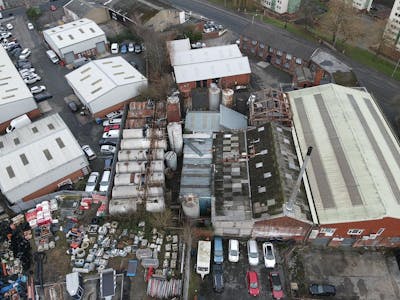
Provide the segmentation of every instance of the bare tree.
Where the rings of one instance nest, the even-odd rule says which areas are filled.
[[[390,36],[387,34],[386,29],[391,26],[391,20],[388,20],[380,19],[375,21],[372,27],[371,29],[370,27],[368,38],[371,43],[371,47],[374,51],[376,56],[378,56],[384,52],[384,50],[385,46],[389,47],[393,47],[393,42]]]
[[[334,1],[330,1],[328,5],[328,12],[323,15],[321,19],[321,27],[326,31],[332,33],[332,41],[334,47],[340,37],[344,41],[353,41],[360,37],[364,34],[365,30],[361,21],[355,10],[352,6],[352,1],[341,1],[338,0]]]
[[[153,213],[150,217],[149,221],[150,221],[152,227],[163,229],[164,229],[171,226],[173,223],[173,214],[171,210],[170,209],[166,209],[164,212],[158,213]]]
[[[305,30],[308,31],[309,26],[314,24],[315,19],[316,19],[320,12],[320,4],[319,0],[302,0],[301,5],[299,11],[299,15],[303,18],[304,26]]]
[[[159,78],[165,71],[167,67],[167,61],[166,40],[165,36],[161,33],[155,32],[150,29],[144,29],[142,36],[146,50],[145,52],[146,54],[147,63],[149,74],[152,78]]]
[[[174,82],[170,74],[165,74],[158,80],[154,80],[145,88],[140,91],[139,101],[140,100],[145,100],[150,99],[159,100],[163,100],[167,99],[168,96],[172,89],[174,85]]]

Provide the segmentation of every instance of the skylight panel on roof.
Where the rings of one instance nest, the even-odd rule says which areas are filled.
[[[5,90],[5,92],[9,92],[13,91],[18,90],[18,88],[15,88],[11,89]]]
[[[48,149],[44,149],[46,150],[43,150],[43,152],[47,160],[52,160],[53,158],[51,154]]]
[[[93,86],[102,81],[102,79],[99,79],[91,83],[92,87]]]
[[[33,133],[37,133],[38,131],[37,127],[32,127],[32,131]]]
[[[112,68],[118,68],[123,66],[120,64],[118,65],[113,65]]]
[[[7,95],[9,96],[2,97],[2,99],[6,99],[11,98],[15,96],[15,94],[11,94],[13,95]]]
[[[92,33],[95,33],[95,30],[93,28],[89,28]]]
[[[55,129],[54,125],[51,123],[50,123],[47,125],[50,130],[51,130]]]
[[[65,145],[62,140],[61,138],[56,138],[56,141],[60,149],[64,148],[65,146]]]
[[[0,143],[0,148],[4,148],[4,144],[1,140]]]
[[[0,78],[0,80],[5,80],[10,79],[13,77],[10,76],[6,77]]]
[[[101,90],[103,88],[101,87],[100,87],[96,89],[91,92],[91,94],[93,94]]]
[[[136,77],[134,76],[133,74],[132,76],[124,77],[124,79],[131,79]]]
[[[86,76],[80,79],[80,81],[83,81],[89,78],[90,76],[91,75],[86,75]]]
[[[73,40],[75,38],[70,34],[68,35],[71,40]]]
[[[255,168],[259,168],[263,167],[263,162],[259,162],[258,163],[257,162],[255,166],[257,167]]]
[[[9,167],[6,167],[6,170],[8,174],[9,178],[11,178],[15,177],[15,174],[11,166],[7,166]]]
[[[125,74],[125,72],[116,72],[118,73],[113,73],[114,76],[118,75]]]
[[[82,28],[79,28],[79,30],[81,33],[85,33],[84,32]]]
[[[86,68],[80,72],[82,73],[80,74],[83,74],[89,71],[90,70],[92,69],[89,67],[87,68]]]
[[[22,160],[23,165],[27,165],[29,162],[27,159],[26,155],[25,154],[21,154],[20,156],[21,162]]]
[[[60,40],[64,40],[63,39],[61,35],[59,35],[56,37]]]
[[[15,145],[19,145],[20,143],[20,142],[19,138],[14,138],[14,141]]]

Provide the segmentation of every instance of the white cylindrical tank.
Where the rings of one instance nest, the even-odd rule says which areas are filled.
[[[158,197],[148,197],[148,198],[146,202],[146,211],[154,213],[159,212],[163,212],[165,209],[165,205],[164,196],[160,196]]]
[[[187,217],[192,218],[198,218],[200,215],[200,206],[198,197],[197,197],[193,195],[187,195],[183,197],[182,202],[182,207],[184,212]]]
[[[151,144],[151,140],[149,139],[122,139],[121,142],[121,150],[125,150],[142,149],[142,150],[149,149]],[[156,140],[154,143],[153,147],[162,149],[167,150],[167,144],[166,140]]]
[[[156,137],[161,138],[163,137],[163,131],[160,129],[153,129],[149,128],[149,129],[136,128],[134,129],[124,129],[123,132],[123,139],[127,139],[142,138],[149,137],[153,135],[153,133]]]
[[[165,159],[167,167],[175,171],[177,170],[177,156],[175,152],[173,151],[169,151],[165,153]]]
[[[124,162],[117,162],[116,167],[116,173],[144,173],[146,170],[147,162],[145,161],[128,161]],[[155,160],[157,161],[151,161],[150,164],[150,168],[151,172],[164,172],[165,167],[164,165],[164,161],[160,160]]]
[[[149,155],[151,154],[153,160],[162,160],[164,157],[164,150],[162,149],[142,150],[136,149],[132,149],[134,150],[120,150],[118,153],[118,161],[144,161],[149,159]]]
[[[220,97],[221,91],[215,83],[212,83],[209,88],[209,110],[219,111],[220,100]]]
[[[167,124],[167,126],[168,136],[170,145],[173,152],[174,151],[179,157],[182,153],[183,143],[182,126],[181,124],[174,122]]]
[[[135,213],[137,210],[137,200],[135,199],[111,199],[109,203],[109,214],[114,216],[117,215],[129,215]]]
[[[165,183],[165,177],[164,173],[159,172],[155,172],[150,175],[148,179],[145,178],[145,174],[143,173],[128,173],[116,174],[114,177],[114,186],[120,186],[127,185],[125,186],[132,185],[130,186],[136,185],[140,185],[146,183],[150,185],[164,185]]]
[[[231,89],[224,89],[222,92],[222,104],[227,107],[232,107],[233,105],[233,99],[234,91]]]

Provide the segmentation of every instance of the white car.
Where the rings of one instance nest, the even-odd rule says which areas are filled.
[[[259,262],[258,249],[257,243],[256,240],[252,239],[250,239],[249,241],[248,239],[247,246],[248,256],[249,264],[252,266],[257,266]]]
[[[273,244],[269,242],[265,242],[262,246],[263,247],[264,263],[266,268],[274,268],[276,264],[276,260],[275,257]]]
[[[111,171],[107,170],[105,171],[104,171],[100,182],[99,191],[102,192],[106,192],[108,191],[109,183],[110,179]]]
[[[103,121],[103,124],[102,124],[104,127],[107,126],[119,124],[123,121],[122,120],[121,118],[114,118],[116,119],[111,119]]]
[[[25,50],[24,48],[19,57],[20,61],[21,60],[27,59],[31,54],[31,50],[29,48],[25,48]]]
[[[22,77],[26,77],[26,75],[31,75],[35,74],[35,68],[27,68],[19,70],[19,72]]]
[[[128,52],[134,52],[134,44],[133,43],[129,43],[128,46]]]
[[[238,240],[232,239],[229,240],[228,255],[228,260],[231,262],[238,262],[239,260],[239,244]]]
[[[5,39],[11,37],[12,35],[12,33],[7,31],[8,32],[4,32],[0,33],[0,37],[1,39]]]
[[[116,150],[116,147],[111,145],[102,145],[100,149],[100,153],[108,155],[110,154],[114,154]]]
[[[123,110],[117,110],[119,111],[114,111],[107,114],[106,116],[108,119],[112,119],[121,117],[123,113]]]
[[[27,26],[29,30],[33,30],[34,28],[34,27],[32,23],[27,23]]]
[[[90,161],[91,160],[92,160],[96,158],[97,157],[96,155],[89,145],[84,145],[83,144],[82,149],[85,153]]]
[[[35,75],[24,78],[24,82],[27,84],[32,84],[36,82],[41,80],[41,77],[35,74]]]
[[[117,43],[112,43],[111,46],[111,53],[114,54],[118,54],[119,50],[119,47]]]
[[[33,78],[39,76],[36,73],[28,71],[25,71],[27,72],[22,72],[24,73],[20,74],[23,79]]]
[[[92,172],[89,176],[85,189],[85,192],[93,192],[95,190],[99,176],[99,172]]]
[[[13,25],[11,23],[7,23],[9,24],[6,24],[6,28],[9,30],[12,30],[13,29]]]
[[[30,88],[31,93],[33,94],[37,94],[42,92],[46,90],[46,87],[43,85],[39,85],[41,86],[34,86]]]

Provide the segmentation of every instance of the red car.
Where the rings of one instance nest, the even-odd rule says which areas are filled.
[[[258,277],[257,273],[254,271],[247,271],[246,276],[246,280],[249,293],[252,296],[258,296],[260,292],[259,286]]]
[[[51,5],[50,8],[51,11],[56,11],[57,9],[58,8],[54,5]]]
[[[105,126],[104,128],[104,132],[107,132],[111,130],[118,130],[120,127],[120,125],[108,125],[110,126]]]
[[[278,300],[283,298],[284,296],[284,295],[281,282],[280,277],[278,272],[270,272],[269,274],[269,278],[271,286],[272,294],[273,299],[277,299]]]

